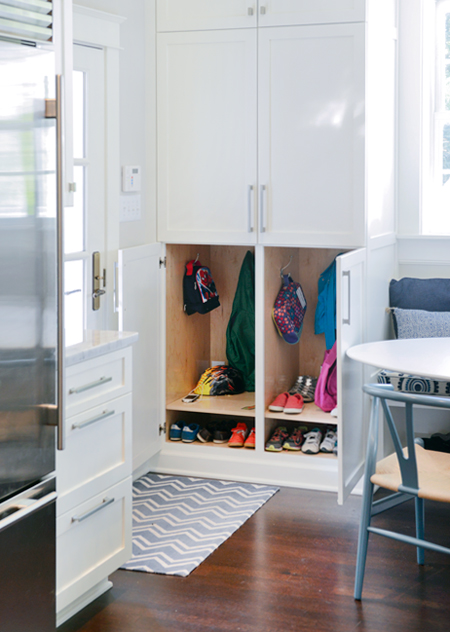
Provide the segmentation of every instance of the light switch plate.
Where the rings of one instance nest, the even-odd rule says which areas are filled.
[[[136,221],[141,219],[141,196],[138,194],[130,194],[126,195],[120,195],[120,210],[119,221],[122,222]]]

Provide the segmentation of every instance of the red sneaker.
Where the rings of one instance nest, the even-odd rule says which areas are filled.
[[[285,392],[277,396],[275,400],[269,405],[269,410],[273,412],[283,412],[286,404],[290,396],[289,393]]]
[[[251,430],[249,435],[245,441],[244,446],[246,448],[255,448],[255,430],[254,426]]]
[[[228,447],[243,447],[248,433],[247,425],[243,422],[238,422],[236,427],[232,429],[232,435],[228,442]]]
[[[288,399],[284,408],[284,413],[291,414],[298,414],[302,412],[304,406],[304,402],[303,397],[297,393],[293,395],[289,395]]]

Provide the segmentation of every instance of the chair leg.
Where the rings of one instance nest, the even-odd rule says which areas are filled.
[[[355,579],[354,596],[355,600],[361,600],[367,554],[369,535],[368,528],[370,524],[371,518],[372,503],[374,486],[368,477],[367,477],[364,483],[363,500],[358,540],[358,545],[356,566]]]
[[[415,500],[416,529],[416,537],[419,539],[424,539],[425,529],[424,524],[425,520],[424,505],[424,499],[416,497]],[[424,564],[424,549],[420,547],[417,547],[417,562],[420,566]]]
[[[378,427],[379,405],[379,399],[374,397],[372,401],[370,423],[366,455],[361,518],[359,531],[354,593],[354,597],[357,601],[361,599],[365,569],[367,553],[369,533],[367,529],[369,527],[371,519],[374,486],[370,479],[375,470],[378,445]]]

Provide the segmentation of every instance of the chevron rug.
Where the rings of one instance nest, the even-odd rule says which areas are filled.
[[[171,476],[148,473],[133,484],[133,554],[131,560],[121,567],[124,569],[171,575],[187,576],[278,491],[278,488],[265,486],[223,481]]]

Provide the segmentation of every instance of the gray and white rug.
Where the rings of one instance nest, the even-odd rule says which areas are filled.
[[[171,575],[187,576],[277,492],[279,488],[266,486],[233,482],[161,475],[148,473],[133,484],[133,554],[131,560],[122,566],[123,569]]]

